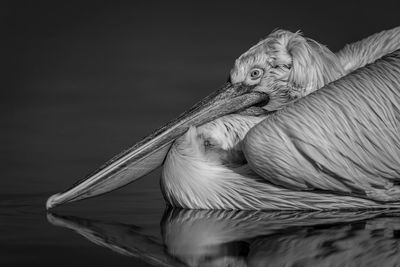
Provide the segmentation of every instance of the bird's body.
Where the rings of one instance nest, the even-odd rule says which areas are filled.
[[[349,80],[345,78],[310,97],[306,101],[287,108],[278,115],[245,116],[240,114],[227,115],[197,128],[193,127],[184,135],[175,141],[164,164],[161,182],[166,199],[174,206],[199,209],[305,209],[370,208],[394,205],[388,202],[400,202],[400,188],[394,184],[400,183],[400,59],[394,56],[390,60],[386,60],[359,72]],[[381,56],[383,48],[390,52],[396,47],[395,42],[383,42],[382,33],[367,38],[364,42],[374,41],[375,46],[368,48],[368,53],[358,49],[359,43],[344,48],[349,53],[339,52],[336,58],[331,54],[326,65],[344,66],[341,71],[339,66],[336,75],[325,80],[330,81],[367,64],[373,62],[373,56]],[[353,54],[355,50],[364,55],[363,61]],[[387,32],[387,36],[393,37],[399,30]],[[382,48],[376,40],[387,46]],[[251,133],[246,137],[247,133],[251,128]],[[324,61],[319,64],[324,67]]]
[[[325,210],[330,209],[375,208],[389,207],[394,206],[389,203],[385,205],[368,199],[360,198],[354,195],[320,190],[311,191],[295,190],[274,184],[268,181],[269,175],[258,175],[248,163],[243,153],[241,143],[244,136],[233,137],[230,141],[226,136],[217,134],[222,139],[204,138],[204,134],[223,133],[227,129],[223,123],[230,126],[232,122],[242,119],[253,122],[258,121],[254,118],[241,118],[234,115],[224,117],[197,129],[192,128],[172,146],[165,161],[161,180],[162,190],[166,199],[172,206],[193,209],[226,209],[257,210],[293,210],[300,209],[304,210],[317,209]],[[272,158],[258,158],[262,162]],[[204,145],[209,142],[215,142],[212,146]],[[259,149],[254,148],[255,155]],[[256,146],[261,149],[261,143]],[[296,178],[294,171],[292,179]],[[290,172],[288,166],[285,171]],[[297,169],[300,174],[302,169]]]
[[[333,192],[337,195],[350,195],[372,200],[380,203],[399,202],[400,198],[400,159],[400,50],[381,60],[316,92],[304,99],[300,99],[295,105],[289,106],[279,114],[273,115],[252,129],[245,138],[243,147],[247,159],[253,170],[273,183],[292,190],[320,190]]]
[[[137,179],[164,163],[161,184],[165,199],[173,206],[195,209],[263,209],[284,210],[307,209],[344,209],[400,207],[400,26],[371,36],[358,42],[348,45],[336,54],[317,42],[296,33],[280,30],[274,32],[251,48],[237,59],[226,85],[201,101],[175,120],[167,124],[111,160],[98,170],[65,192],[51,196],[47,202],[47,208],[101,194],[125,185]],[[377,61],[382,55],[393,53]]]

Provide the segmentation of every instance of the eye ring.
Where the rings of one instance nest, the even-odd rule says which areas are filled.
[[[206,141],[205,139],[203,143],[204,147],[211,147],[212,145],[210,141],[206,139]]]
[[[249,74],[250,78],[250,79],[255,80],[260,78],[263,74],[263,70],[259,68],[255,68],[251,70]]]

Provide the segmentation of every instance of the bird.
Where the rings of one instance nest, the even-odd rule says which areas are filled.
[[[311,210],[396,207],[400,206],[400,141],[399,137],[400,107],[400,26],[371,36],[358,42],[346,46],[336,54],[312,39],[303,37],[301,33],[282,30],[275,31],[245,52],[236,60],[227,84],[204,99],[176,119],[157,130],[132,147],[121,153],[66,191],[52,196],[46,202],[47,210],[64,203],[78,200],[108,192],[131,182],[163,164],[161,183],[163,195],[171,206],[193,209],[230,209]]]
[[[400,241],[398,237],[400,228],[399,210],[326,211],[245,211],[223,210],[192,210],[167,208],[160,222],[161,237],[151,235],[138,226],[128,223],[108,219],[102,220],[50,213],[47,216],[48,222],[55,226],[71,230],[97,245],[108,249],[122,255],[137,258],[151,265],[158,266],[350,266],[398,266],[398,257]]]

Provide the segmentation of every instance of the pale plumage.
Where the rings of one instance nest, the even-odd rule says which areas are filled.
[[[349,73],[357,69],[375,61],[377,59],[400,48],[400,26],[392,29],[380,32],[372,35],[360,41],[345,45],[345,47],[335,54],[338,58],[346,73]]]
[[[263,118],[247,116],[228,115],[198,128],[192,127],[180,138],[172,146],[164,164],[161,182],[164,194],[168,201],[179,207],[203,209],[220,209],[227,208],[246,209],[259,207],[263,203],[251,191],[260,183],[256,182],[259,177],[249,169],[245,162],[240,143],[250,128],[260,122]]]
[[[307,101],[300,100],[277,115],[273,115],[252,129],[245,140],[245,154],[251,165],[253,170],[279,185],[296,190],[306,190],[317,189],[333,191],[338,194],[349,194],[384,202],[400,200],[400,188],[394,184],[400,184],[400,52],[399,51],[353,74],[350,79],[346,78],[331,84],[327,87],[307,97]]]
[[[399,133],[399,117],[393,114],[392,105],[398,108],[400,99],[395,77],[399,68],[394,60],[392,65],[386,61],[349,79],[344,78],[335,88],[335,83],[324,89],[330,97],[313,96],[312,100],[304,100],[305,110],[291,109],[278,114],[253,117],[237,115],[228,115],[197,128],[193,127],[172,146],[165,163],[162,178],[162,184],[167,200],[175,206],[202,209],[313,209],[378,207],[383,205],[372,201],[400,201],[400,192],[390,179],[400,176],[400,171],[395,167],[399,165],[400,153],[394,149],[400,144]],[[276,55],[279,48],[271,48],[270,45],[281,45],[282,41],[276,41],[282,37],[286,47],[288,36],[299,39],[289,32],[279,31],[252,48],[238,59],[232,72],[232,79],[238,78],[241,72],[247,73],[249,69],[242,66],[262,65],[269,58],[280,58]],[[317,49],[314,54],[328,53],[328,60],[317,61],[314,76],[308,80],[309,86],[304,83],[302,95],[315,91],[315,87],[342,75],[340,71],[339,58],[321,45],[315,45],[315,41],[302,39],[304,43],[311,42]],[[360,173],[359,169],[369,170],[372,163],[383,165],[380,172]],[[325,79],[321,78],[328,69],[332,65],[338,67],[336,74]],[[363,64],[368,61],[352,62],[354,55],[340,61],[346,61],[354,67],[356,63]],[[314,154],[308,155],[301,148],[305,143],[313,149]],[[393,47],[393,29],[384,43]],[[246,139],[245,147],[241,144],[247,131],[254,128]],[[285,55],[284,65],[290,65],[291,60]],[[385,147],[393,143],[395,148],[386,148],[389,153],[384,153]],[[286,106],[291,101],[286,98],[280,98]],[[269,71],[274,80],[283,80],[274,76],[276,72]],[[285,77],[289,77],[292,70],[287,68]],[[278,87],[280,93],[286,92],[290,94],[290,88],[286,91]],[[271,100],[266,108],[281,107],[276,104],[270,107]],[[275,120],[284,125],[278,129]],[[280,128],[291,129],[288,134]],[[246,152],[246,159],[241,151],[243,147]],[[221,159],[225,155],[229,155],[226,161]],[[324,190],[316,192],[305,192],[311,190]],[[375,113],[379,113],[378,120],[374,117]],[[364,93],[360,102],[361,89]],[[385,171],[388,177],[381,177]],[[392,81],[392,86],[384,85]],[[386,136],[380,141],[378,136]],[[369,37],[368,41],[378,39]],[[372,165],[374,170],[380,167]],[[352,141],[364,143],[353,144]],[[271,57],[270,50],[275,53]],[[366,116],[360,118],[356,114]],[[373,147],[381,145],[381,149]],[[254,127],[259,121],[264,121]],[[382,94],[381,90],[388,92]]]
[[[232,83],[244,83],[255,86],[255,90],[261,91],[269,95],[269,101],[263,108],[267,110],[276,110],[281,108],[291,102],[305,96],[326,84],[343,76],[345,72],[338,58],[326,47],[311,39],[303,37],[300,33],[294,33],[282,30],[277,30],[251,48],[237,59],[231,73],[230,79]],[[252,79],[251,75],[251,71],[257,68],[263,70],[263,76],[258,79]]]
[[[220,139],[214,139],[210,137],[204,137],[209,133],[222,132],[227,131],[225,126],[230,124],[234,121],[243,122],[242,118],[233,115],[224,117],[197,129],[193,127],[183,136],[176,141],[167,156],[164,166],[161,180],[162,190],[168,202],[176,207],[196,209],[240,209],[244,210],[255,209],[283,210],[306,209],[323,209],[358,208],[367,207],[376,208],[385,206],[367,199],[340,195],[328,192],[309,192],[290,189],[272,184],[266,180],[270,176],[259,176],[249,167],[242,153],[241,141],[245,136],[231,136],[231,140],[236,141],[223,142],[228,138],[224,136]],[[246,122],[250,121],[255,124],[263,118],[246,118]],[[204,144],[210,142],[210,146]],[[388,203],[385,207],[391,207]],[[262,157],[262,161],[267,160]]]
[[[347,46],[336,55],[323,45],[300,34],[281,30],[276,31],[251,48],[237,59],[231,73],[229,82],[176,119],[162,127],[116,157],[73,187],[48,199],[47,208],[101,194],[125,185],[141,177],[164,163],[161,185],[166,200],[174,206],[196,209],[324,209],[396,207],[400,205],[399,174],[400,159],[399,146],[400,60],[399,56],[400,50],[371,65],[350,73],[388,53],[400,48],[400,27],[376,34],[361,41]]]

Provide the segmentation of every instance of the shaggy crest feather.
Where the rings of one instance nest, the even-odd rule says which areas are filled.
[[[264,69],[264,75],[261,80],[254,89],[269,94],[270,100],[264,109],[269,110],[276,110],[281,108],[285,105],[314,91],[326,84],[343,76],[345,72],[335,54],[325,47],[312,39],[303,37],[299,32],[294,33],[283,30],[277,30],[256,45],[251,48],[237,59],[234,67],[231,72],[231,79],[232,83],[236,83],[240,82],[249,83],[253,82],[248,77],[249,73],[254,67]]]

